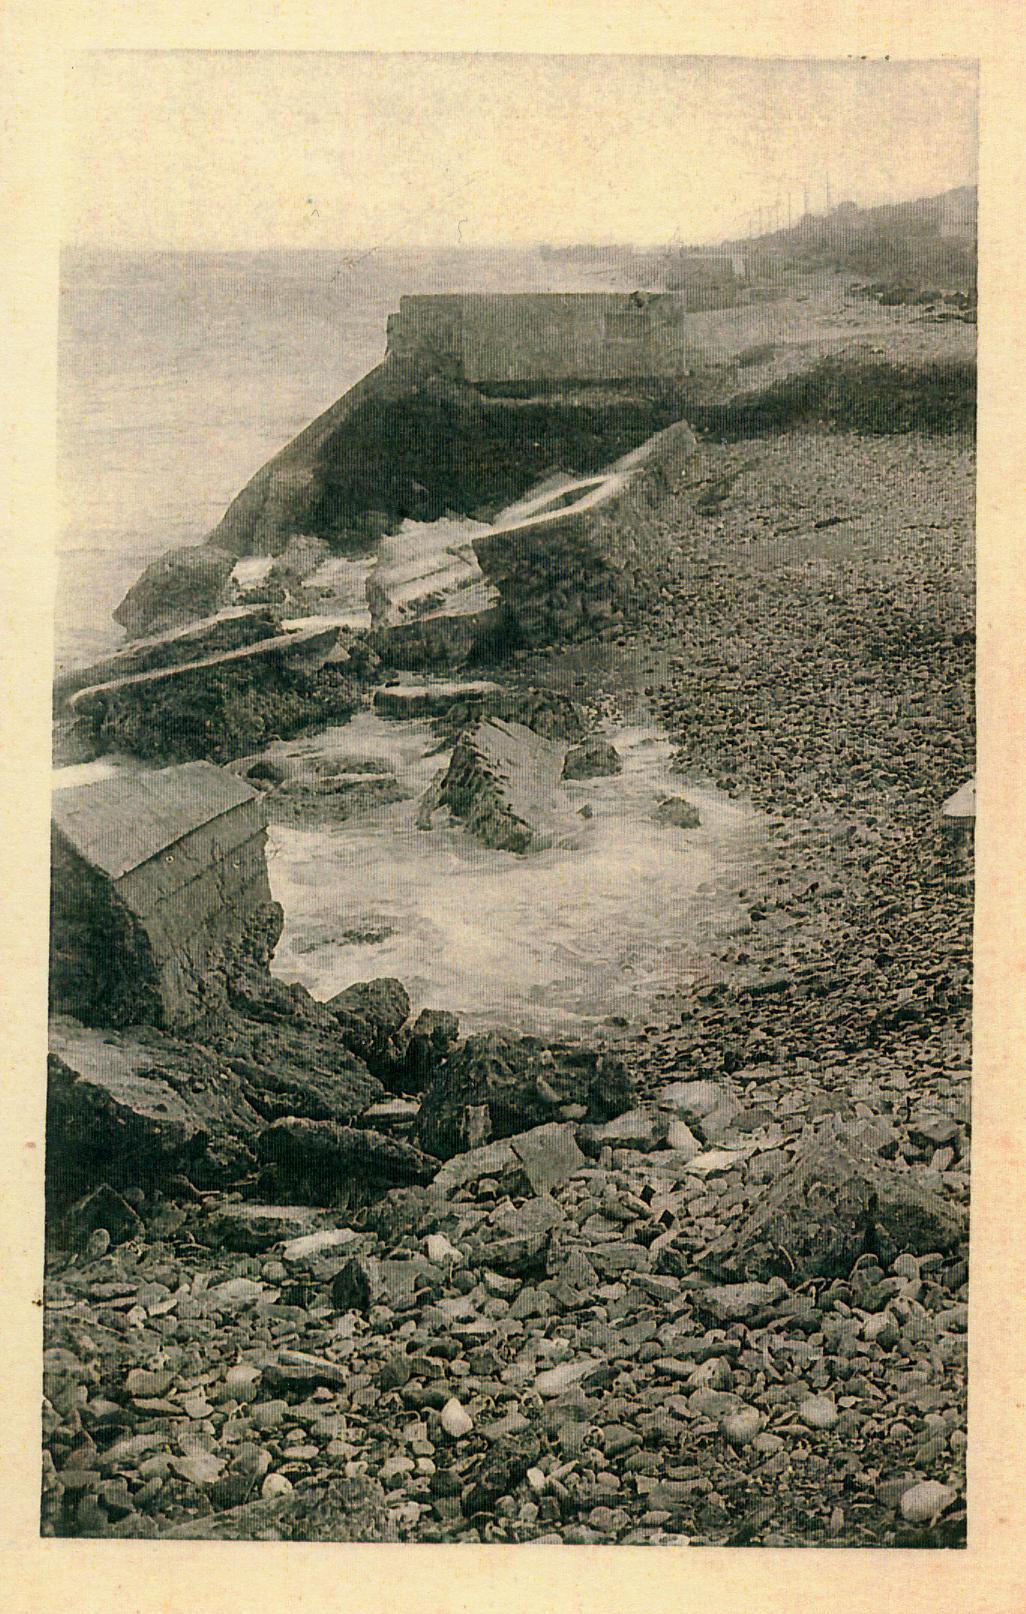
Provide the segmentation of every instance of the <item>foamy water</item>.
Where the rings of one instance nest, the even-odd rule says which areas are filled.
[[[332,738],[348,757],[388,759],[413,798],[328,829],[271,828],[268,847],[272,889],[288,916],[272,969],[283,979],[300,982],[322,1001],[354,982],[385,975],[402,979],[415,1005],[453,1009],[467,1030],[505,1024],[544,1034],[582,1032],[610,1015],[637,1017],[658,992],[670,991],[698,960],[710,927],[730,921],[713,889],[724,869],[741,862],[758,826],[751,811],[713,791],[686,789],[670,770],[670,744],[649,729],[633,728],[609,733],[625,761],[622,776],[567,784],[569,843],[526,856],[486,849],[440,811],[431,830],[416,829],[417,799],[445,761],[427,724],[390,722],[362,713]],[[688,831],[660,825],[651,818],[659,799],[684,794],[700,809],[702,828]],[[586,803],[594,816],[578,816]]]

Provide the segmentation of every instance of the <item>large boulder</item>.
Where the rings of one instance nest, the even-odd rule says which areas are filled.
[[[781,1276],[800,1282],[813,1277],[846,1277],[861,1254],[874,1253],[887,1263],[900,1253],[924,1254],[954,1250],[967,1236],[966,1210],[957,1202],[940,1196],[914,1171],[887,1166],[860,1139],[858,1128],[832,1117],[804,1139],[792,1164],[761,1194],[743,1222],[705,1252],[704,1260],[716,1271],[753,1280]]]
[[[544,1045],[539,1039],[499,1031],[472,1036],[449,1057],[424,1096],[416,1131],[421,1147],[444,1159],[494,1139],[510,1137],[559,1118],[562,1106],[570,1105],[584,1110],[586,1120],[605,1121],[629,1108],[633,1098],[632,1082],[623,1063],[615,1055],[574,1044]]]
[[[205,544],[201,546],[184,546],[168,551],[148,567],[113,612],[114,619],[134,636],[156,632],[211,615],[227,600],[230,592],[230,579],[235,562],[233,557],[218,547]]]
[[[409,1016],[411,1008],[410,998],[402,982],[395,978],[384,977],[351,984],[326,1002],[326,1006],[347,1033],[351,1032],[353,1037],[393,1038]]]
[[[408,1142],[365,1128],[339,1126],[331,1122],[286,1117],[265,1130],[257,1141],[258,1157],[273,1168],[274,1185],[279,1194],[308,1203],[351,1205],[365,1202],[395,1186],[429,1184],[438,1169],[438,1162]]]
[[[440,791],[440,800],[484,846],[525,854],[551,832],[559,806],[558,791],[566,749],[560,742],[548,740],[523,725],[494,718],[483,721],[459,737]]]
[[[52,1203],[65,1202],[92,1185],[105,1182],[115,1187],[163,1181],[177,1172],[209,1185],[224,1181],[253,1165],[252,1147],[262,1123],[239,1077],[223,1070],[212,1056],[157,1033],[123,1034],[90,1029],[61,1016],[51,1024],[47,1096],[48,1184]]]
[[[457,1016],[450,1011],[429,1009],[423,1009],[410,1029],[406,1050],[403,1076],[408,1091],[422,1092],[459,1038],[459,1024]]]
[[[352,1052],[365,1061],[369,1069],[386,1082],[396,1077],[405,1067],[406,1043],[399,1035],[410,1014],[411,1002],[404,986],[398,979],[385,977],[353,984],[331,998],[325,1005],[337,1022],[343,1042]]]

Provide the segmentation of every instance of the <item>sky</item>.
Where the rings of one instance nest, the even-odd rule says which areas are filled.
[[[850,199],[864,205],[934,194],[976,178],[976,73],[971,62],[766,61],[715,57],[89,52],[70,57],[65,94],[63,240],[108,247],[231,250],[308,247],[511,245],[534,243],[711,241],[748,233],[751,222],[803,211]]]

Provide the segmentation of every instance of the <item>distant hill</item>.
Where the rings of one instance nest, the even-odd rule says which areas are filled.
[[[773,260],[805,268],[839,268],[878,282],[891,282],[919,289],[972,290],[976,281],[976,187],[961,187],[933,197],[865,209],[846,201],[824,214],[809,214],[791,228],[726,245],[751,257],[753,266]]]
[[[868,208],[844,201],[824,214],[810,214],[788,229],[701,247],[678,245],[657,249],[617,245],[541,246],[538,255],[550,273],[583,289],[659,289],[683,292],[694,309],[723,307],[745,298],[745,284],[778,277],[782,270],[838,269],[873,282],[914,291],[961,291],[974,300],[976,279],[976,187],[960,187],[937,196]]]

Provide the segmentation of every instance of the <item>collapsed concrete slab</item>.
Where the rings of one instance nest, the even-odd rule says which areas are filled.
[[[455,681],[450,680],[419,684],[409,683],[380,686],[373,692],[373,707],[380,715],[404,720],[413,718],[436,717],[448,713],[454,706],[466,703],[479,706],[490,696],[499,697],[503,694],[502,686],[490,680]]]
[[[598,629],[615,617],[635,617],[651,596],[659,568],[676,548],[672,528],[666,519],[666,502],[698,452],[695,436],[683,421],[676,422],[591,479],[559,479],[555,485],[504,511],[491,531],[473,543],[481,568],[510,614],[512,635],[521,643],[561,642]]]
[[[558,467],[574,476],[591,476],[686,414],[685,376],[693,358],[685,330],[686,301],[669,293],[404,297],[399,313],[390,320],[386,359],[303,431],[253,477],[203,544],[171,551],[148,569],[115,613],[132,634],[147,633],[215,610],[235,598],[234,569],[242,557],[280,557],[299,537],[325,542],[339,555],[358,554],[408,521],[428,524],[460,515],[487,522]],[[465,577],[449,576],[445,586],[473,579],[477,563],[468,555]]]
[[[551,829],[558,806],[558,790],[565,758],[565,746],[559,742],[545,739],[522,725],[492,718],[461,734],[440,791],[440,800],[485,846],[522,853],[529,851]]]
[[[217,613],[153,635],[136,639],[89,667],[68,669],[54,681],[55,698],[59,702],[90,686],[102,685],[127,676],[191,662],[263,642],[284,632],[279,616],[271,607],[262,605],[227,607]]]
[[[217,951],[232,945],[253,917],[273,906],[265,859],[266,818],[260,793],[233,775],[204,761],[152,772],[119,771],[106,779],[55,793],[52,830],[50,987],[52,1005],[93,1024],[122,1025],[140,1021],[170,1027],[194,1017],[205,976]]]
[[[204,1082],[202,1057],[193,1058],[172,1044],[154,1045],[137,1036],[104,1035],[59,1017],[51,1022],[47,1102],[48,1153],[61,1177],[54,1198],[63,1199],[98,1180],[144,1184],[151,1179],[166,1182],[175,1172],[210,1183],[228,1179],[254,1164],[253,1144],[265,1122],[247,1099],[241,1079],[229,1072],[221,1075],[209,1060]]]

